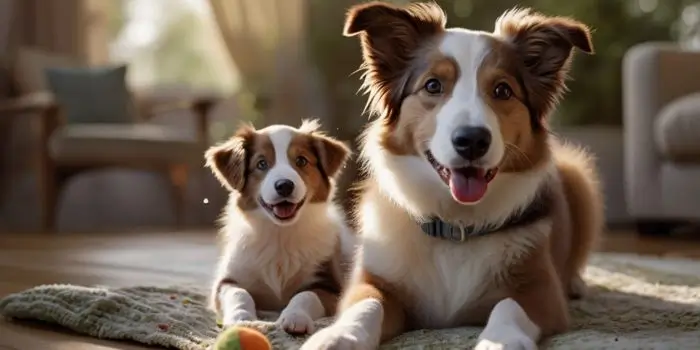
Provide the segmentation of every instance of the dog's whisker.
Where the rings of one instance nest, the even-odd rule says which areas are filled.
[[[527,162],[530,166],[534,164],[532,161],[522,149],[516,145],[511,143],[506,142],[505,145],[506,145],[506,149],[511,151],[511,153],[515,155],[519,160],[523,160]]]

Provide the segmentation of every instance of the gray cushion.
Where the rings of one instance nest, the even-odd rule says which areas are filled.
[[[52,158],[59,161],[74,162],[88,162],[112,164],[127,163],[134,163],[159,165],[173,163],[202,164],[204,148],[197,143],[194,138],[178,129],[166,126],[151,124],[83,124],[79,125],[63,125],[51,135],[50,148]]]
[[[127,87],[126,81],[127,65],[122,65],[114,67],[84,68],[46,68],[46,76],[49,86],[57,101],[62,106],[67,123],[128,123],[133,121],[133,102]]]
[[[660,111],[655,123],[655,137],[658,148],[663,157],[670,160],[679,161],[700,161],[700,93],[695,93],[677,99],[669,103]]]

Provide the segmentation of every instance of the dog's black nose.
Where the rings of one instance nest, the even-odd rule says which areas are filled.
[[[294,183],[290,180],[286,179],[282,179],[275,182],[274,186],[277,193],[282,197],[287,197],[291,195],[294,189]]]
[[[475,160],[484,156],[487,152],[491,143],[491,134],[489,130],[484,127],[461,127],[454,130],[451,136],[451,140],[454,148],[459,155],[468,160]]]

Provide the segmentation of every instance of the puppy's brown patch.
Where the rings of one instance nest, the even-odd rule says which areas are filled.
[[[276,161],[276,157],[274,147],[269,137],[264,134],[256,133],[256,136],[247,148],[247,160],[245,180],[245,185],[240,191],[241,195],[238,200],[238,205],[241,210],[252,210],[258,207],[258,200],[260,187],[267,172],[268,171],[259,169],[257,166],[263,160],[267,163],[269,168],[273,167]]]
[[[257,168],[257,164],[262,160],[266,161],[270,168],[275,164],[275,154],[274,147],[268,136],[257,132],[251,125],[244,125],[227,141],[211,148],[206,153],[207,165],[224,186],[233,191],[237,191],[241,194],[238,198],[237,205],[242,210],[251,210],[258,207],[258,196],[260,185],[264,178],[266,171]]]
[[[349,148],[343,143],[327,136],[318,130],[318,127],[306,124],[299,128],[302,132],[295,135],[289,145],[288,154],[290,164],[293,164],[307,186],[309,192],[308,197],[311,202],[326,202],[332,195],[332,188],[331,181],[339,172],[346,162],[351,152]],[[305,159],[309,162],[304,166],[300,166],[299,162],[300,157]]]
[[[236,190],[240,191],[245,185],[246,175],[246,166],[247,162],[246,155],[247,149],[255,140],[256,133],[252,125],[243,124],[229,140],[207,150],[205,154],[206,164],[223,186],[230,190]]]
[[[304,134],[297,134],[291,141],[287,152],[290,163],[299,174],[306,185],[307,189],[307,198],[312,202],[322,202],[326,201],[330,194],[330,184],[328,179],[322,171],[322,166],[316,150],[312,136]],[[302,166],[300,162],[301,159],[306,159],[307,164]]]

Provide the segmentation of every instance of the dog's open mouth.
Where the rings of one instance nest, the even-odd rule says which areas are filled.
[[[450,188],[453,198],[457,201],[464,204],[477,202],[482,199],[486,192],[489,183],[496,175],[498,171],[498,167],[489,169],[470,166],[461,168],[447,168],[438,162],[430,151],[426,151],[426,158],[436,171],[440,177]]]
[[[291,220],[295,218],[299,210],[306,200],[302,199],[299,203],[294,203],[287,201],[283,201],[278,203],[272,204],[267,203],[260,197],[259,201],[262,206],[276,218],[281,221],[287,221]]]

